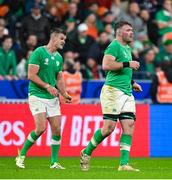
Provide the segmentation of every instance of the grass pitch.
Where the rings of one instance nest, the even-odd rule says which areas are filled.
[[[26,157],[25,163],[26,169],[18,169],[15,165],[14,157],[7,157],[9,158],[0,157],[0,179],[172,179],[172,159],[168,158],[134,158],[130,160],[130,164],[134,167],[138,168],[142,171],[138,172],[119,172],[117,171],[119,160],[119,158],[95,158],[95,157],[91,159],[91,164],[89,172],[84,172],[80,170],[79,161],[79,157],[67,158],[60,158],[61,164],[66,167],[66,170],[49,169],[49,165],[50,161],[49,158],[45,158],[43,157],[39,158],[35,157]]]

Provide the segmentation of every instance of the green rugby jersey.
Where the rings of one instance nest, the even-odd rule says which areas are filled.
[[[29,64],[31,64],[38,65],[39,67],[38,75],[42,81],[43,81],[49,84],[54,87],[55,87],[56,84],[57,74],[62,71],[63,59],[61,55],[57,52],[52,54],[48,52],[48,50],[44,47],[46,46],[42,46],[35,49],[35,50],[31,55],[29,59]],[[55,97],[51,95],[46,91],[48,90],[45,89],[40,87],[33,82],[31,80],[29,83],[29,96],[33,95],[42,98],[51,99]]]
[[[116,88],[124,92],[125,94],[130,95],[131,95],[132,89],[131,83],[132,75],[132,69],[130,68],[123,68],[123,69],[111,71],[107,71],[107,77],[106,75],[105,85],[108,85]],[[105,55],[111,55],[115,57],[117,62],[128,62],[132,60],[131,52],[131,48],[127,45],[125,46],[121,44],[118,40],[113,40],[110,44],[106,49],[105,51]]]
[[[157,12],[156,15],[156,20],[159,22],[166,23],[170,23],[168,22],[172,21],[172,17],[170,13],[171,12],[169,12],[165,10],[161,10]],[[170,24],[169,26],[162,28],[159,30],[159,34],[162,35],[166,34],[167,33],[172,31],[172,27]]]

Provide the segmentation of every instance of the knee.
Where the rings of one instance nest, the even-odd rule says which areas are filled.
[[[129,126],[130,129],[134,128],[134,126],[135,122],[133,121],[131,122],[130,122],[128,126]]]
[[[35,131],[36,135],[40,135],[44,133],[46,129],[46,127],[44,126],[38,128],[37,127]]]
[[[127,128],[123,129],[123,132],[124,134],[132,136],[134,132],[134,122],[130,122],[132,123],[128,124]]]
[[[107,136],[111,134],[113,131],[115,127],[111,126],[106,126],[108,127],[103,127],[102,130],[102,134],[103,136]]]
[[[53,127],[52,130],[52,134],[57,135],[59,136],[61,133],[61,128],[59,127]]]

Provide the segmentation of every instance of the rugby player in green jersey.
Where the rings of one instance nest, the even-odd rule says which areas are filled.
[[[81,156],[80,163],[81,169],[87,171],[89,168],[89,163],[91,155],[94,149],[108,136],[114,131],[118,119],[119,120],[122,128],[122,133],[120,139],[120,163],[118,169],[120,171],[139,171],[128,164],[133,132],[134,131],[135,111],[135,103],[134,98],[132,94],[132,89],[136,91],[142,91],[141,86],[132,80],[132,70],[136,70],[140,67],[139,62],[132,60],[130,44],[132,43],[133,39],[133,29],[131,24],[125,21],[121,21],[116,24],[115,29],[115,34],[116,38],[112,41],[105,51],[102,64],[102,68],[107,71],[107,74],[104,86],[102,88],[100,98],[103,115],[103,127],[97,130],[94,134],[86,148],[81,151]]]
[[[51,163],[50,168],[65,169],[58,161],[58,154],[60,146],[61,138],[61,115],[58,94],[60,93],[66,100],[66,102],[71,102],[71,96],[67,93],[62,76],[63,58],[56,49],[62,49],[65,43],[66,34],[62,29],[56,28],[51,31],[50,35],[50,39],[47,45],[38,47],[30,56],[29,60],[28,75],[28,79],[30,80],[29,85],[29,106],[34,119],[35,125],[35,129],[30,132],[19,154],[16,158],[16,163],[17,167],[21,168],[25,168],[24,161],[27,152],[46,129],[46,120],[47,118],[51,128],[52,133],[51,142]]]

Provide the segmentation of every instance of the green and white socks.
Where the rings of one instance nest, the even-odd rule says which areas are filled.
[[[22,156],[26,156],[27,151],[31,148],[30,147],[35,143],[35,141],[40,137],[36,135],[34,131],[30,132],[30,133],[27,138],[20,152],[21,157]]]
[[[122,134],[120,140],[120,165],[124,165],[128,164],[129,160],[130,150],[132,140],[132,136],[124,134]],[[84,153],[90,156],[91,156],[91,155],[93,151],[106,137],[104,137],[102,136],[101,129],[98,129],[94,134],[86,148],[84,149]]]
[[[120,165],[124,165],[128,164],[129,160],[130,150],[132,140],[132,136],[124,134],[122,134],[120,140]]]
[[[122,134],[120,140],[120,165],[124,165],[128,164],[129,160],[130,149],[132,140],[132,136],[128,135]],[[107,137],[105,137],[102,136],[101,129],[98,129],[94,134],[89,143],[87,147],[85,148],[84,153],[90,156],[95,148]],[[61,136],[52,135],[51,148],[51,164],[58,162],[58,155],[60,147],[61,137]],[[36,135],[34,131],[32,131],[28,136],[20,152],[21,157],[22,156],[26,156],[26,153],[39,137],[39,136]]]
[[[58,162],[58,155],[60,147],[61,140],[61,136],[59,136],[53,135],[51,141],[51,164],[55,164],[53,163]]]
[[[91,155],[93,151],[98,145],[99,144],[103,141],[105,137],[102,136],[101,129],[98,129],[94,134],[90,141],[88,145],[84,150],[84,153],[90,156],[91,156]]]
[[[51,164],[53,164],[58,161],[58,155],[60,147],[60,144],[61,136],[59,136],[53,135],[51,141]],[[20,152],[21,157],[22,156],[26,156],[27,151],[31,148],[30,147],[35,143],[35,141],[40,137],[36,135],[34,131],[32,131],[28,136]]]

